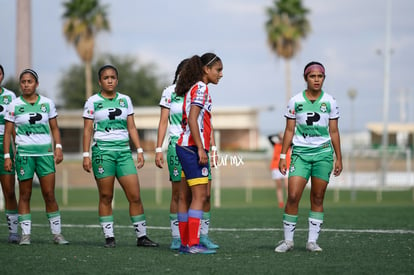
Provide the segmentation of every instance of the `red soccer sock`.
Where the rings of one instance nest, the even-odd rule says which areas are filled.
[[[188,226],[188,222],[185,222],[179,221],[179,229],[181,241],[181,245],[186,246],[187,246],[189,241]]]
[[[188,235],[189,237],[188,242],[189,246],[197,245],[199,244],[200,234],[201,223],[201,219],[193,217],[189,217],[188,220]]]

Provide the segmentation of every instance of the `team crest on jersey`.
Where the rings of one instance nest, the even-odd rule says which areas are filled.
[[[179,175],[178,170],[175,166],[173,170],[173,174],[175,177]]]
[[[119,101],[119,105],[122,107],[126,107],[124,106],[126,105],[124,99],[120,99]]]
[[[10,103],[9,98],[8,96],[3,96],[3,101],[2,99],[3,104],[8,105]]]
[[[201,169],[203,170],[201,171],[203,176],[208,176],[208,168],[205,167]]]
[[[105,172],[103,167],[100,165],[98,168],[98,172],[99,174],[103,174]]]
[[[323,111],[323,113],[327,112],[327,107],[326,103],[321,103],[320,109],[322,113]]]
[[[45,113],[47,112],[47,108],[46,108],[45,104],[42,104],[40,109],[41,109],[42,112]]]

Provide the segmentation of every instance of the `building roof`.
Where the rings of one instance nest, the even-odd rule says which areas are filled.
[[[394,134],[395,133],[414,133],[414,123],[402,123],[390,122],[392,123],[388,123],[387,127],[388,133]],[[383,133],[384,128],[384,124],[380,122],[371,122],[366,125],[367,129],[371,132],[380,135]]]
[[[258,130],[258,117],[259,109],[252,107],[215,107],[213,110],[213,124],[215,129],[251,129]],[[160,111],[160,107],[156,106],[152,107],[138,107],[134,108],[134,112],[135,122],[138,129],[157,129],[159,121]],[[82,114],[83,110],[58,110],[59,117],[58,118],[59,127],[66,128],[83,128],[83,121]]]

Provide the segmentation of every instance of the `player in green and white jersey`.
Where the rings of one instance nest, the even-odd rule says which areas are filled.
[[[129,203],[129,212],[131,221],[135,229],[137,240],[137,246],[154,247],[159,245],[147,238],[146,229],[146,220],[140,194],[139,180],[129,144],[130,138],[137,151],[137,167],[142,168],[144,164],[144,157],[134,119],[133,107],[129,96],[116,92],[118,81],[118,71],[113,65],[105,65],[98,71],[99,84],[101,88],[100,92],[90,97],[85,104],[83,113],[84,123],[83,148],[83,169],[88,172],[93,171],[97,184],[99,193],[99,218],[105,238],[105,247],[110,248],[115,247],[114,222],[112,206],[115,178],[117,178],[124,191]],[[89,153],[92,135],[93,136],[92,151],[92,158]]]
[[[12,170],[8,171],[4,170],[4,155],[3,146],[1,146],[0,151],[0,180],[3,193],[5,201],[5,213],[9,231],[9,235],[8,240],[11,243],[19,243],[20,237],[18,233],[18,216],[17,201],[15,191],[15,172],[13,163],[12,165]],[[4,123],[5,125],[4,117],[6,113],[7,106],[16,98],[15,93],[1,86],[1,84],[4,78],[4,69],[2,65],[0,65],[0,141],[3,145],[4,129]],[[10,154],[10,158],[13,162],[14,156],[11,145],[9,149]]]
[[[283,217],[284,233],[284,240],[275,248],[275,252],[286,252],[293,249],[294,244],[293,239],[298,217],[298,207],[302,193],[309,179],[311,179],[311,207],[308,220],[309,228],[308,240],[306,246],[307,250],[315,252],[323,251],[317,243],[324,216],[323,202],[325,193],[332,170],[335,177],[339,176],[342,170],[342,158],[340,144],[340,138],[338,126],[339,110],[335,99],[330,95],[324,92],[322,88],[325,78],[325,69],[320,62],[311,62],[304,67],[304,78],[307,84],[307,89],[291,98],[288,104],[286,115],[286,126],[280,158],[279,168],[282,174],[286,174],[287,169],[286,162],[286,154],[289,147],[293,143],[288,184],[288,197]],[[333,152],[337,157],[334,163]]]
[[[177,250],[180,248],[181,241],[179,232],[177,214],[178,210],[179,188],[179,184],[181,180],[181,175],[182,169],[175,148],[178,139],[182,131],[181,123],[182,117],[182,109],[184,97],[178,96],[175,93],[175,84],[182,68],[188,59],[184,59],[177,67],[174,79],[172,84],[163,90],[159,105],[161,108],[160,118],[158,127],[157,146],[155,150],[155,162],[157,167],[162,168],[164,167],[164,160],[162,148],[162,145],[168,129],[168,139],[167,162],[172,191],[170,205],[170,212],[169,216],[172,238],[170,249]]]
[[[31,224],[30,203],[34,173],[39,177],[43,198],[45,202],[46,213],[50,224],[50,228],[56,244],[68,244],[61,233],[61,218],[59,208],[55,198],[55,163],[59,164],[63,159],[61,140],[60,134],[57,122],[57,113],[54,103],[48,98],[40,95],[35,92],[39,84],[37,72],[30,69],[26,69],[21,73],[19,78],[22,95],[11,102],[8,106],[5,118],[4,145],[3,144],[4,156],[4,168],[8,171],[12,171],[12,164],[10,152],[11,136],[15,130],[16,157],[15,162],[17,174],[19,181],[19,194],[18,219],[20,223],[22,231],[22,235],[19,245],[30,245]],[[55,148],[52,147],[54,142]]]

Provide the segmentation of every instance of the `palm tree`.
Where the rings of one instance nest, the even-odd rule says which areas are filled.
[[[91,64],[94,54],[94,50],[95,38],[98,32],[110,29],[106,11],[107,6],[101,6],[98,0],[69,0],[63,4],[66,9],[63,18],[65,19],[63,31],[67,41],[74,45],[79,56],[85,64],[86,97],[89,98],[92,94],[92,68]]]
[[[310,24],[306,17],[309,10],[303,7],[301,0],[274,0],[274,6],[267,8],[268,19],[265,25],[266,27],[268,43],[272,51],[285,60],[286,80],[286,100],[290,100],[291,94],[290,67],[290,61],[300,49],[300,43],[302,38],[305,38],[310,31]]]

